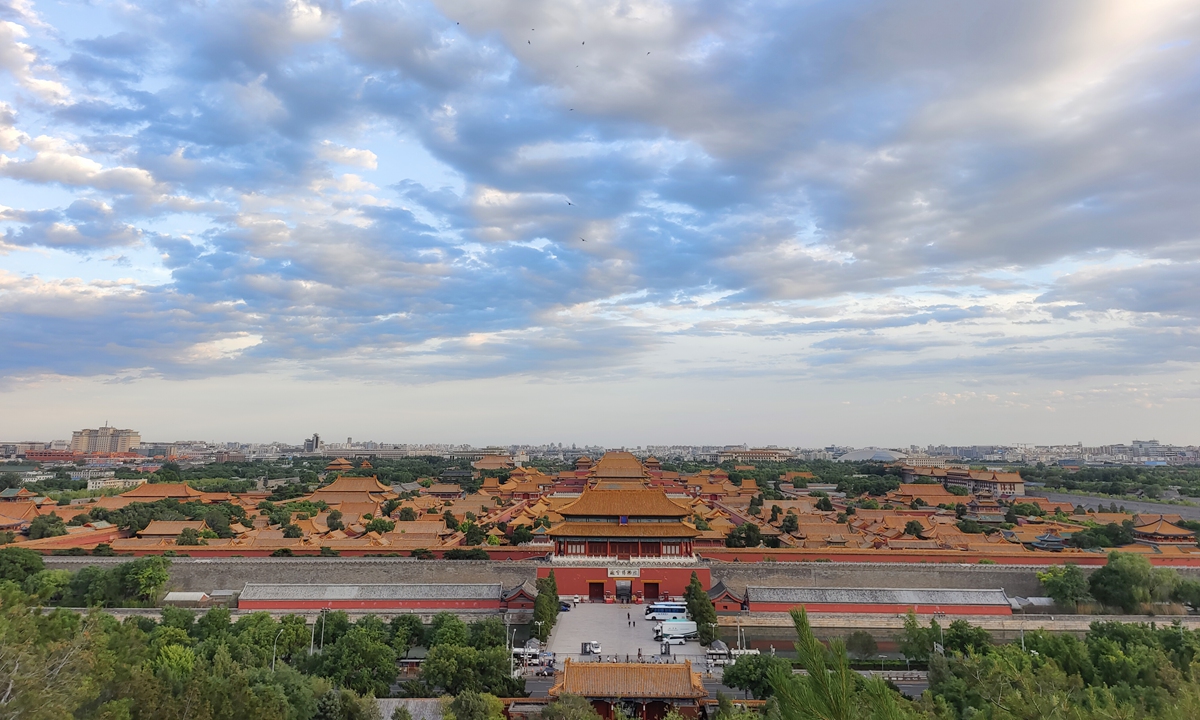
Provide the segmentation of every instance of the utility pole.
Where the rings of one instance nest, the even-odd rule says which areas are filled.
[[[271,667],[272,672],[276,671],[275,670],[276,650],[278,640],[285,628],[281,627],[274,640],[273,645],[273,653]]]

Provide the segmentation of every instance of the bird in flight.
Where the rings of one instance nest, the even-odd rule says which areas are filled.
[[[568,199],[567,204],[569,205],[573,205]]]
[[[586,242],[586,239],[585,239],[581,237],[580,236],[580,240]]]

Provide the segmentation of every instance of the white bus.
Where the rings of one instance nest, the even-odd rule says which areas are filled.
[[[648,620],[683,620],[689,617],[686,604],[682,602],[656,602],[647,606],[645,610],[645,618]]]

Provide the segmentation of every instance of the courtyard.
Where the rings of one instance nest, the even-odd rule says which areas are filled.
[[[654,639],[653,628],[657,621],[644,619],[645,604],[611,604],[582,602],[568,611],[559,613],[557,624],[550,638],[548,647],[560,664],[567,656],[575,660],[612,662],[615,656],[617,661],[636,661],[640,655],[647,663],[668,661],[661,653],[660,643]],[[698,642],[692,641],[670,647],[674,661],[691,660],[695,670],[703,671],[705,667],[705,650]],[[603,647],[599,657],[592,655],[581,655],[581,644],[597,640]]]

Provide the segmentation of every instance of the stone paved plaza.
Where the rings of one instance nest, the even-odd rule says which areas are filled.
[[[630,661],[637,660],[639,649],[646,661],[660,660],[660,644],[653,638],[653,628],[657,621],[644,619],[644,604],[625,605],[582,602],[570,611],[560,613],[557,625],[550,639],[549,650],[554,652],[559,663],[568,657],[575,659],[596,660],[596,656],[580,656],[581,643],[594,640],[601,642],[603,661],[611,661],[614,656],[623,663],[628,655]],[[693,641],[670,647],[675,660],[690,659],[697,670],[704,670],[704,650],[698,642]],[[636,627],[630,627],[627,615],[636,623]]]

